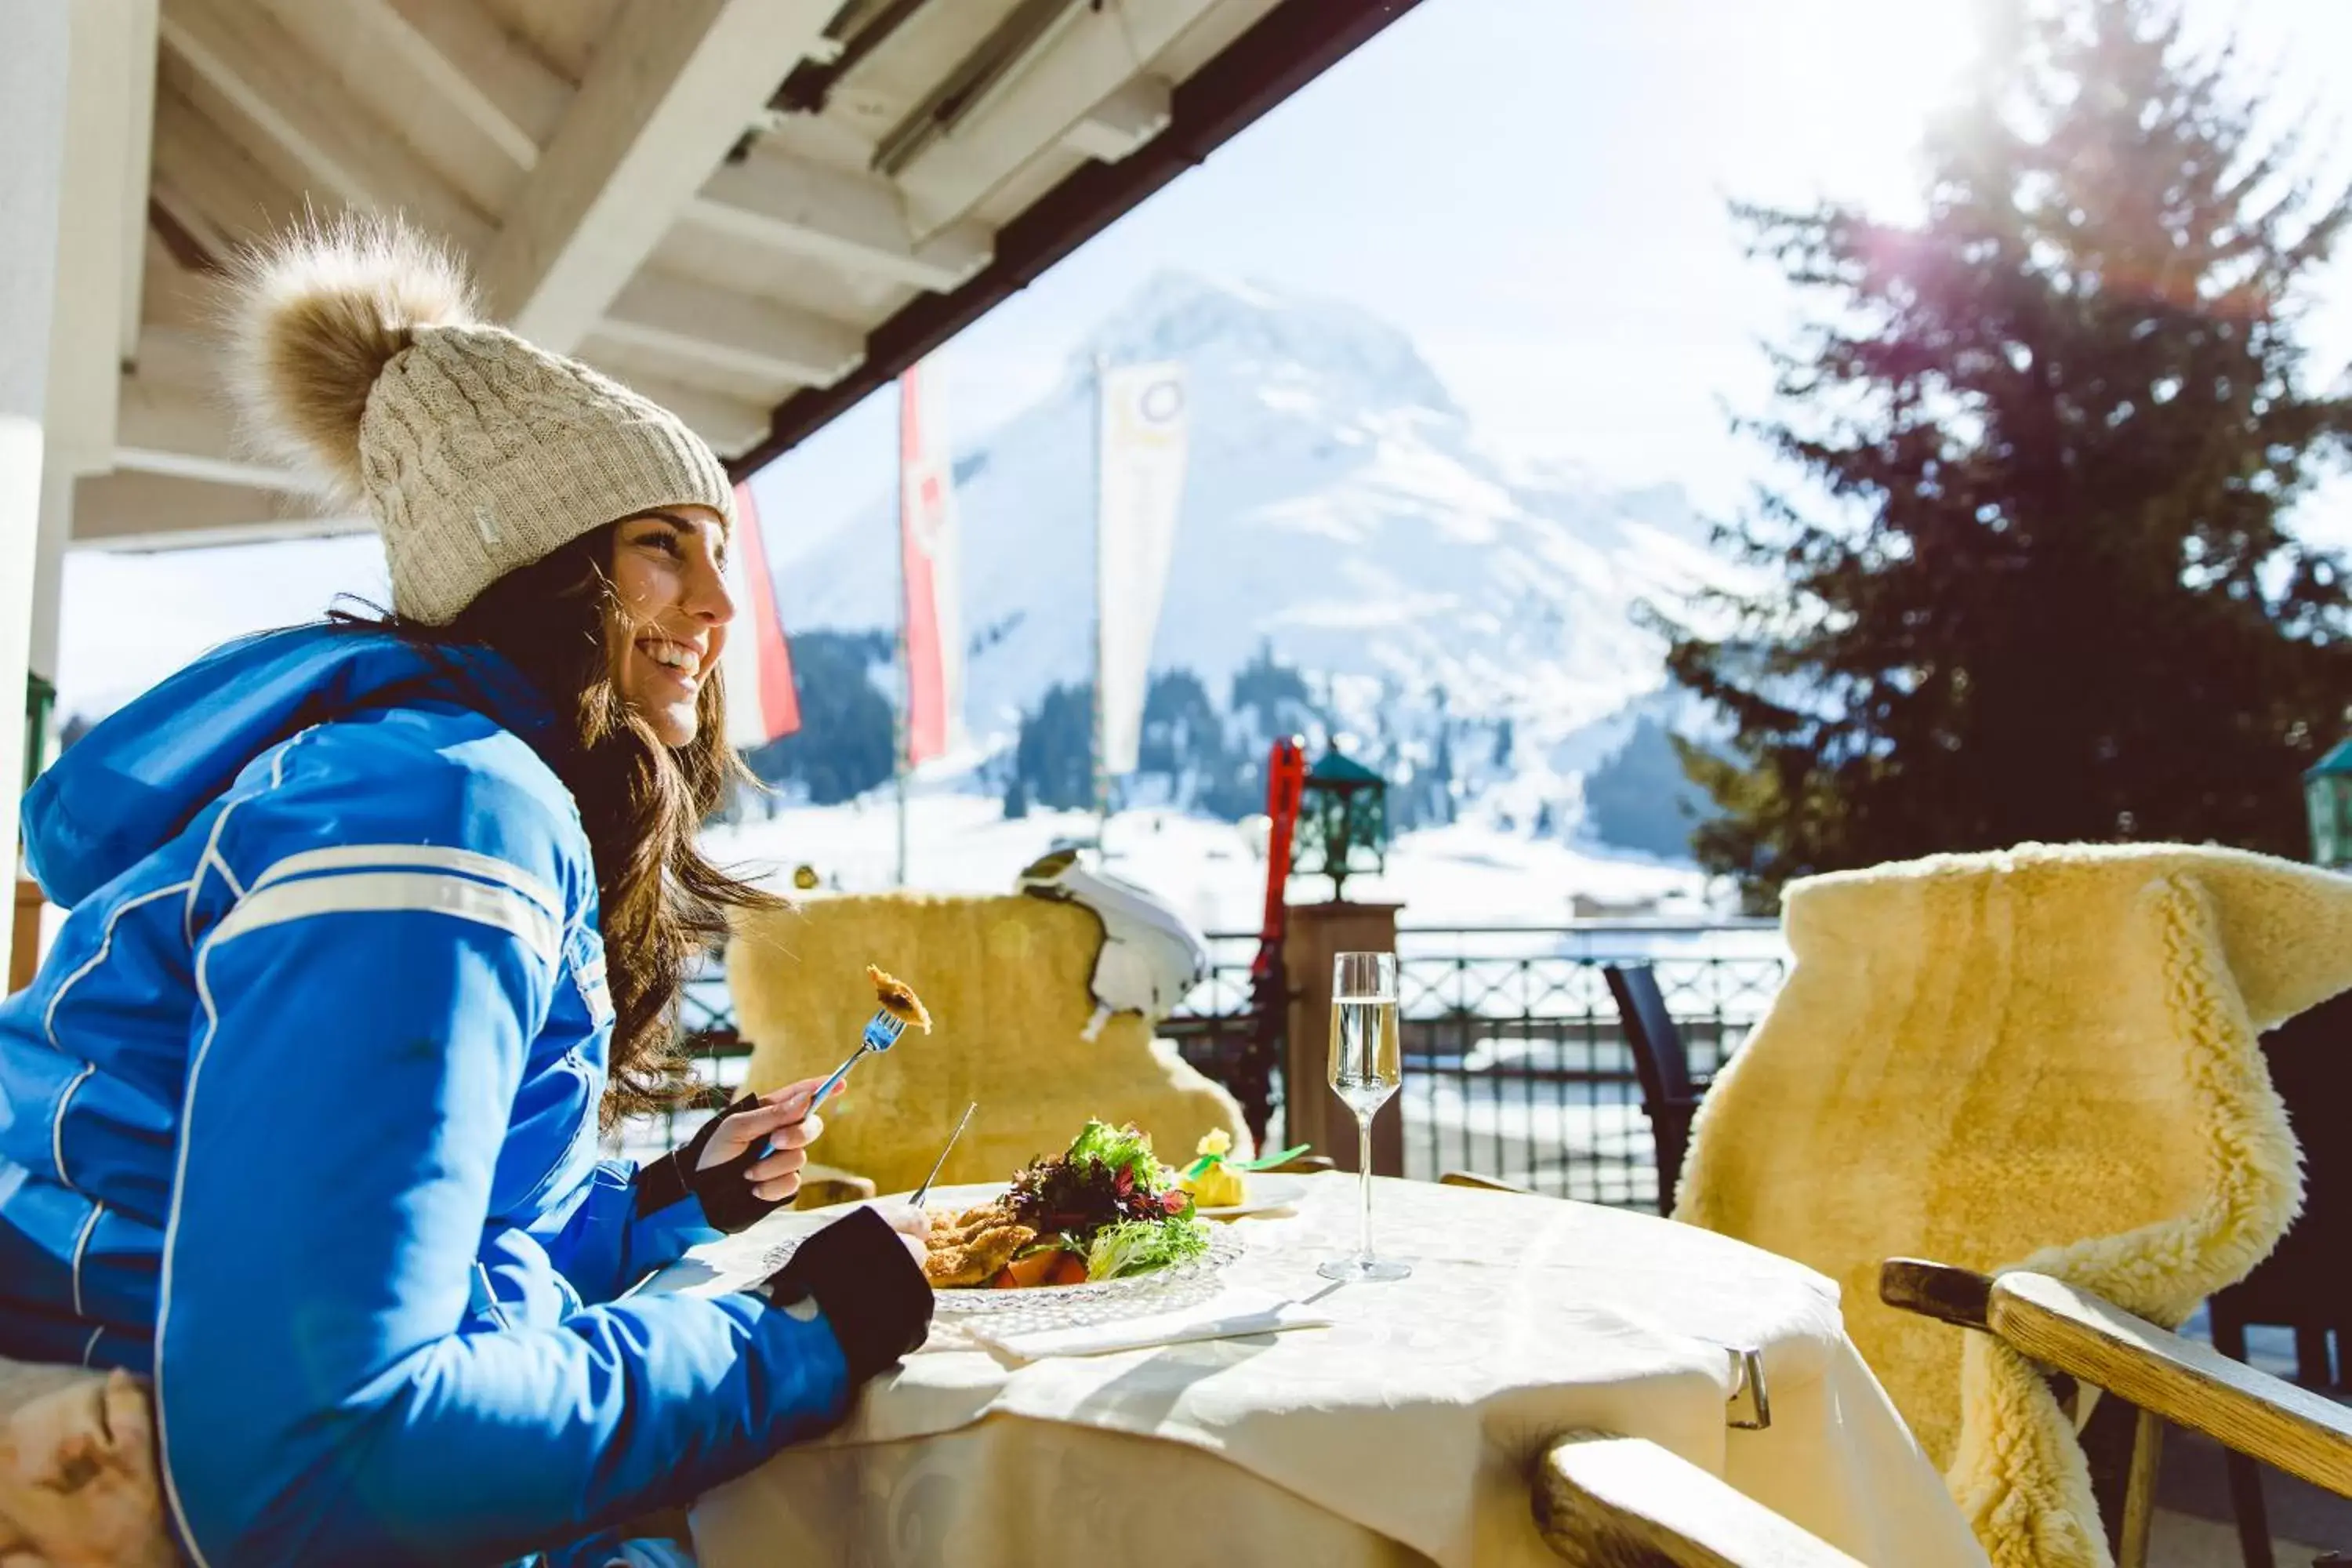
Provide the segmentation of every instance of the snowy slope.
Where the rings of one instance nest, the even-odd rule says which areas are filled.
[[[1691,919],[1710,915],[1704,879],[1692,869],[1584,851],[1465,824],[1406,835],[1391,847],[1385,875],[1349,880],[1350,898],[1403,904],[1413,925],[1557,924],[1580,912],[1579,898],[1607,907]],[[1154,890],[1204,931],[1255,931],[1261,919],[1265,868],[1245,830],[1233,826],[1168,811],[1120,813],[1110,826],[1111,870]],[[941,791],[919,793],[909,805],[909,881],[929,891],[989,893],[1013,891],[1021,869],[1062,839],[1091,837],[1096,825],[1089,816],[1042,812],[1008,821],[994,800]],[[705,835],[705,847],[725,864],[785,889],[793,866],[809,863],[827,883],[845,891],[879,891],[891,886],[896,855],[896,814],[879,795],[862,804],[785,809],[773,818],[714,828]],[[1305,878],[1294,884],[1293,902],[1328,897],[1328,883]]]
[[[1442,690],[1456,718],[1512,719],[1528,759],[1547,771],[1590,766],[1593,725],[1661,684],[1660,647],[1628,618],[1631,604],[1717,572],[1678,491],[1611,492],[1577,472],[1510,464],[1484,450],[1465,416],[1404,334],[1351,308],[1167,273],[1155,279],[1097,333],[1053,393],[960,452],[958,497],[965,529],[965,625],[973,640],[968,720],[978,737],[1006,734],[1048,685],[1091,675],[1091,353],[1119,363],[1178,358],[1191,374],[1192,460],[1181,529],[1153,666],[1191,668],[1222,701],[1229,676],[1265,640],[1284,661],[1331,680],[1349,726],[1377,732],[1383,710]],[[879,626],[894,620],[896,582],[888,500],[817,550],[782,562],[782,610],[791,628]]]

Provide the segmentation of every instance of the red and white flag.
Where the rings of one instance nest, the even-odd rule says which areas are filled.
[[[736,521],[726,576],[738,612],[722,653],[722,670],[728,701],[728,739],[738,750],[748,751],[795,731],[801,724],[788,646],[782,628],[757,507],[748,483],[734,488]]]
[[[906,763],[910,766],[945,755],[961,738],[964,677],[960,590],[960,541],[948,447],[940,419],[933,380],[926,363],[919,363],[900,376],[900,522],[905,597],[904,641],[908,678]]]

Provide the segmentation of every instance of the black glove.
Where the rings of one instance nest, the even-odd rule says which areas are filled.
[[[924,1344],[934,1309],[933,1290],[897,1231],[874,1209],[862,1206],[810,1236],[769,1280],[770,1298],[780,1306],[814,1297],[842,1346],[854,1384],[863,1383]]]
[[[761,1140],[731,1160],[705,1171],[696,1168],[705,1149],[725,1117],[755,1106],[758,1097],[748,1092],[703,1124],[688,1142],[639,1171],[635,1208],[639,1216],[654,1214],[692,1194],[699,1199],[706,1217],[712,1226],[732,1236],[767,1215],[792,1203],[793,1198],[771,1201],[760,1198],[744,1176],[749,1167],[770,1152],[766,1140]]]

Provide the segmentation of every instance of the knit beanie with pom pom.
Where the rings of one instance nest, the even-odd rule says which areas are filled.
[[[230,279],[231,385],[247,437],[268,457],[296,468],[331,505],[368,504],[385,542],[396,614],[425,624],[446,625],[497,579],[605,524],[659,507],[699,503],[733,522],[732,488],[716,455],[675,416],[592,370],[481,321],[463,268],[443,248],[396,222],[350,219],[291,231],[241,258]]]

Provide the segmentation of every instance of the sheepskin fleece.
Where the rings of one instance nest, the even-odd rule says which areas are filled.
[[[2259,1033],[2352,985],[2352,879],[2251,854],[2210,847],[2027,846],[2005,853],[1937,858],[1806,880],[1788,889],[1783,921],[1796,965],[1767,1016],[1708,1094],[1696,1124],[1676,1216],[1797,1259],[1840,1281],[1850,1331],[1946,1479],[1997,1568],[2109,1568],[2083,1454],[2071,1426],[2031,1365],[1990,1339],[1883,1306],[1875,1289],[1881,1261],[1908,1255],[1991,1272],[2021,1268],[2050,1273],[2169,1327],[2263,1258],[2300,1209],[2300,1154],[2256,1044]]]
[[[888,1054],[865,1058],[828,1110],[820,1153],[828,1164],[873,1179],[885,1194],[919,1184],[968,1102],[980,1108],[940,1174],[941,1183],[1002,1181],[1035,1155],[1059,1153],[1088,1118],[1139,1125],[1167,1163],[1183,1164],[1203,1133],[1223,1128],[1244,1149],[1248,1131],[1233,1096],[1189,1066],[1135,1014],[1115,1016],[1091,1042],[1081,1037],[1095,1009],[1087,982],[1103,939],[1100,922],[1086,909],[1035,898],[887,895],[821,898],[793,910],[744,917],[728,950],[727,971],[742,1033],[754,1043],[749,1081],[759,1090],[831,1071],[853,1048],[876,1004],[863,968],[870,962],[913,984],[935,1020],[931,1035],[909,1030]]]

